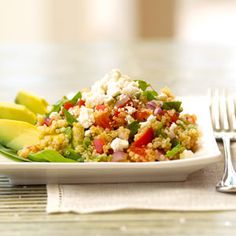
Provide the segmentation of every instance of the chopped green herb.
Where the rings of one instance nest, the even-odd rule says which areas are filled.
[[[73,105],[75,105],[77,103],[78,99],[81,99],[82,97],[82,96],[81,92],[78,92],[78,93],[74,95],[74,97],[70,100],[68,101]]]
[[[181,106],[182,102],[180,101],[172,101],[168,102],[163,102],[162,109],[167,110],[171,110],[173,109],[177,111],[177,112],[181,112],[182,111],[182,107]]]
[[[67,101],[69,100],[65,97],[62,98],[62,99],[58,101],[53,105],[51,110],[47,116],[53,112],[58,112],[62,109],[61,108],[66,101]]]
[[[74,122],[77,122],[76,118],[69,113],[64,107],[63,110],[63,111],[67,121],[71,126]]]
[[[38,162],[74,162],[76,161],[68,158],[66,158],[56,151],[54,150],[44,150],[37,153],[31,154],[30,153],[29,158],[30,160]]]
[[[66,148],[68,149],[64,150],[64,153],[63,153],[65,157],[76,161],[79,162],[84,162],[84,159],[81,154],[77,153],[74,149],[70,148]]]
[[[138,82],[138,85],[141,90],[144,91],[151,85],[146,82],[147,81],[141,80],[134,80]]]
[[[170,150],[166,152],[166,157],[171,158],[172,158],[179,153],[183,152],[185,148],[179,144],[178,144]]]
[[[137,133],[140,126],[139,122],[138,121],[134,121],[128,125],[128,129],[130,130],[130,135],[131,137],[135,135]]]
[[[147,90],[143,92],[143,96],[145,96],[146,97],[148,101],[154,100],[158,94],[155,90]]]

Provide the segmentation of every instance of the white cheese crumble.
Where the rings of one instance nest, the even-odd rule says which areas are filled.
[[[125,75],[122,75],[119,70],[112,70],[111,72],[107,74],[99,81],[95,82],[93,86],[91,88],[90,92],[84,92],[82,95],[82,99],[86,101],[86,106],[91,107],[93,107],[99,104],[103,104],[104,102],[108,102],[110,101],[115,97],[120,94],[124,94],[132,97],[142,92],[141,91],[138,85],[138,84],[129,77]]]
[[[141,129],[142,128],[149,125],[154,121],[156,120],[156,116],[155,116],[151,114],[147,119],[145,122],[141,122],[140,125]]]
[[[131,115],[136,111],[136,108],[135,108],[131,106],[126,106],[125,109],[126,109],[128,114]]]
[[[59,113],[57,112],[52,112],[49,116],[49,118],[54,119],[59,119],[60,117]]]
[[[175,136],[176,136],[174,131],[177,126],[175,123],[174,124],[173,122],[169,128],[169,132],[170,130],[169,134],[171,139],[175,138]]]
[[[125,119],[129,125],[131,123],[135,120],[134,119],[131,115],[127,115],[125,118]]]
[[[115,138],[111,143],[111,147],[113,150],[114,151],[124,151],[122,150],[128,148],[129,144],[130,143],[126,140],[118,138]]]
[[[86,130],[84,133],[85,136],[90,136],[91,132],[91,130]]]
[[[89,128],[95,121],[94,118],[93,109],[87,108],[84,106],[82,106],[80,110],[80,114],[78,119],[77,119],[80,124],[85,128]]]
[[[190,150],[184,150],[180,155],[180,159],[190,158],[193,157],[194,153]]]

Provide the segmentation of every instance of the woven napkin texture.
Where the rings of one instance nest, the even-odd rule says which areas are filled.
[[[227,210],[236,210],[236,194],[227,194],[216,192],[215,186],[222,176],[223,170],[223,161],[212,165],[211,165],[206,168],[192,174],[188,178],[185,182],[150,183],[134,183],[112,184],[89,184],[67,185],[48,185],[47,188],[48,197],[47,202],[47,212],[52,213],[67,212],[84,213],[101,212],[128,209],[172,210],[173,211],[204,211]],[[233,156],[236,157],[236,146],[234,143],[233,148]]]

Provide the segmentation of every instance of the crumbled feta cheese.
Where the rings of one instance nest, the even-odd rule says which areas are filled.
[[[180,159],[190,158],[193,157],[194,154],[193,153],[191,150],[184,150],[180,155]]]
[[[87,93],[85,101],[86,101],[86,106],[91,107],[93,107],[100,104],[103,104],[104,102],[105,95],[100,93],[94,92],[95,93],[89,92],[91,93]]]
[[[121,93],[121,89],[118,83],[113,83],[115,82],[111,83],[110,83],[107,88],[107,95],[114,97]]]
[[[91,130],[86,130],[84,133],[85,136],[90,136],[91,132]]]
[[[125,118],[125,119],[129,125],[131,123],[135,120],[134,119],[131,115],[127,115]]]
[[[122,93],[126,94],[130,96],[134,96],[141,92],[137,84],[133,81],[126,81],[126,83],[124,83],[123,88],[121,92]]]
[[[70,114],[71,114],[76,117],[78,117],[80,112],[80,108],[77,106],[75,106],[73,107],[68,110]]]
[[[140,123],[140,126],[141,128],[149,125],[154,121],[156,120],[156,117],[155,116],[151,114],[147,119],[147,121],[143,122]]]
[[[57,112],[52,112],[49,116],[49,118],[54,119],[56,119],[60,117],[59,113]]]
[[[111,147],[113,150],[114,151],[124,151],[122,150],[128,148],[129,144],[130,143],[126,140],[118,138],[115,138],[111,143]]]
[[[175,123],[172,123],[170,127],[169,128],[170,133],[169,131],[170,138],[172,138],[172,139],[176,137],[174,136],[176,136],[174,131],[177,126]]]
[[[127,113],[130,115],[134,113],[136,110],[137,109],[131,106],[126,106],[125,108],[127,109]]]
[[[80,110],[80,114],[78,119],[77,119],[80,124],[85,128],[89,128],[95,121],[94,118],[93,109],[87,108],[84,106],[82,106]]]

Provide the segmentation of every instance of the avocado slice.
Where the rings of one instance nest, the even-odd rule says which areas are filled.
[[[21,90],[23,91],[18,92],[18,93],[15,100],[16,103],[19,104],[26,106],[28,109],[37,114],[45,114],[49,111],[47,111],[48,104],[46,100],[42,98],[41,98],[34,94],[30,92]]]
[[[0,143],[5,146],[14,150],[17,151],[25,147],[35,145],[39,143],[39,132],[36,126],[33,125],[23,121],[10,120],[6,119],[0,119]]]
[[[34,124],[35,124],[36,120],[36,115],[24,106],[22,105],[18,105],[13,103],[7,102],[0,102],[0,119],[4,119],[19,120]]]

